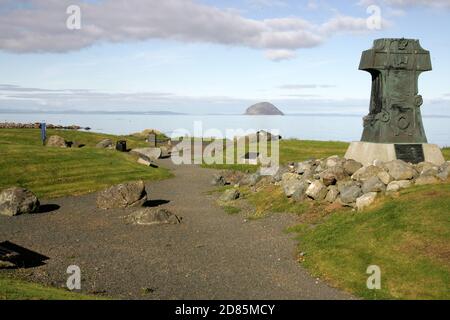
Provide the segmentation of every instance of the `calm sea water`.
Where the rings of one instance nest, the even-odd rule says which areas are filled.
[[[229,138],[233,137],[233,132],[226,132],[230,130],[242,129],[251,131],[276,129],[285,138],[293,138],[313,140],[352,141],[359,141],[362,133],[362,116],[295,115],[277,116],[258,116],[228,115],[131,115],[91,114],[87,115],[65,114],[0,114],[0,122],[44,122],[61,125],[69,125],[73,124],[91,128],[91,131],[123,135],[141,131],[150,128],[155,128],[169,135],[181,129],[190,135],[209,137],[222,135]],[[424,117],[424,123],[429,142],[444,146],[450,146],[450,118]]]

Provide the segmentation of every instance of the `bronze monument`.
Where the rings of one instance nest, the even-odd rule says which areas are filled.
[[[418,40],[403,39],[379,39],[374,41],[373,48],[363,52],[359,68],[370,73],[372,77],[372,84],[369,114],[364,119],[364,127],[361,142],[352,144],[347,152],[346,157],[368,164],[376,160],[388,161],[398,159],[414,163],[425,161],[439,163],[444,161],[440,150],[437,146],[428,144],[422,120],[421,109],[423,102],[422,96],[418,94],[418,76],[423,72],[432,70],[431,60],[429,51],[423,49]]]

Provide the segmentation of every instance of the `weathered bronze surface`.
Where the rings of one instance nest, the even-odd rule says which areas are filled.
[[[366,142],[385,143],[428,143],[424,130],[420,108],[423,103],[422,96],[418,94],[418,76],[423,72],[432,70],[430,53],[422,48],[418,40],[406,39],[379,39],[374,41],[374,45],[372,49],[363,52],[359,69],[369,72],[372,76],[372,88],[369,114],[364,119],[364,130],[361,140]]]

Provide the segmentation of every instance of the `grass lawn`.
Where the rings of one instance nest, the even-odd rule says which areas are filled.
[[[296,162],[306,160],[313,158],[323,158],[335,155],[343,156],[348,148],[349,144],[344,142],[324,141],[293,140],[292,140],[280,140],[280,164],[285,164],[289,162]],[[204,164],[203,167],[217,169],[229,169],[234,170],[254,172],[257,170],[257,166],[241,164],[218,164],[208,165]],[[236,160],[237,147],[235,147],[235,158]],[[246,151],[248,151],[248,144],[246,147]],[[269,150],[270,148],[270,144],[268,144]]]
[[[59,135],[70,141],[75,141],[87,145],[82,148],[58,148],[44,147],[41,143],[39,130],[31,129],[0,129],[0,145],[2,157],[0,157],[0,190],[12,186],[20,186],[32,190],[38,197],[47,198],[53,198],[68,195],[77,195],[96,191],[121,182],[139,180],[155,180],[167,178],[171,176],[170,172],[166,169],[145,167],[136,163],[136,159],[129,155],[112,150],[98,149],[94,147],[101,139],[110,138],[114,141],[121,139],[127,140],[127,146],[131,148],[146,146],[145,139],[131,136],[122,137],[77,131],[61,130],[48,130],[48,136],[55,134]]]
[[[19,280],[2,277],[0,275],[0,300],[96,300],[100,299],[99,297],[80,294],[63,289],[59,289],[47,287],[40,285]]]
[[[290,230],[298,232],[299,250],[307,254],[301,263],[305,266],[316,276],[327,281],[333,285],[366,299],[450,299],[450,183],[437,185],[416,187],[404,190],[398,198],[384,198],[372,209],[364,212],[338,211],[326,217],[314,218],[307,224],[300,224]],[[381,290],[368,290],[366,284],[367,276],[366,271],[369,265],[378,265],[381,270]]]

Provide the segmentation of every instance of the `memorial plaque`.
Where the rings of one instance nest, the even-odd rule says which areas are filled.
[[[415,164],[426,161],[425,160],[424,152],[423,150],[423,146],[420,144],[395,144],[395,148],[397,159],[398,159]]]

